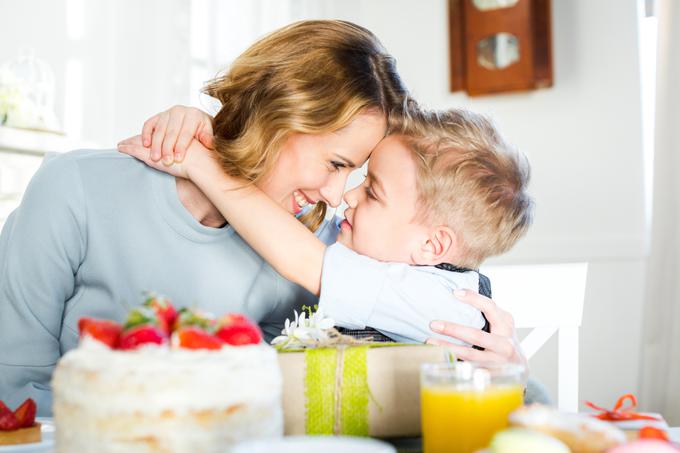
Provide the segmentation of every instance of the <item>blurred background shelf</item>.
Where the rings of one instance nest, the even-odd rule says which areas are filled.
[[[62,133],[57,132],[20,129],[0,126],[0,153],[22,154],[26,155],[42,157],[49,152],[65,152],[77,148],[83,144],[66,136]]]

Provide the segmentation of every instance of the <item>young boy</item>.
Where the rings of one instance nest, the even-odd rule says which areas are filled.
[[[480,289],[480,275],[475,270],[485,258],[507,251],[526,231],[531,222],[533,203],[526,191],[530,168],[525,157],[507,144],[490,121],[483,116],[462,110],[431,112],[412,107],[399,126],[372,151],[365,182],[345,194],[347,208],[339,225],[338,241],[329,247],[257,188],[224,174],[205,148],[194,141],[181,171],[155,163],[144,153],[129,147],[121,149],[159,169],[192,179],[244,239],[283,276],[320,297],[319,307],[341,327],[353,329],[373,328],[399,342],[422,342],[433,335],[428,326],[431,319],[445,319],[475,328],[483,328],[486,320],[477,309],[451,298],[454,289]],[[307,204],[303,195],[297,198],[301,209]]]

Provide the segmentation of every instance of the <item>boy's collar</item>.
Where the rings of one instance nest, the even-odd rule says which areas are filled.
[[[473,269],[457,266],[453,264],[447,263],[441,263],[434,266],[435,267],[439,269],[446,270],[448,271],[461,273],[473,271],[478,273],[478,269]]]

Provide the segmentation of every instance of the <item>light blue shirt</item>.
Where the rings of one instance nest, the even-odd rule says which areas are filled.
[[[452,294],[454,289],[466,289],[478,292],[479,278],[477,272],[471,271],[461,273],[448,271],[431,266],[414,266],[402,263],[386,263],[358,254],[338,242],[327,248],[323,263],[319,306],[326,316],[333,318],[338,326],[353,329],[375,328],[396,341],[408,343],[421,343],[430,337],[438,337],[445,340],[465,344],[449,337],[434,334],[428,326],[433,319],[444,320],[480,329],[484,326],[485,321],[480,311],[470,305],[457,300]]]

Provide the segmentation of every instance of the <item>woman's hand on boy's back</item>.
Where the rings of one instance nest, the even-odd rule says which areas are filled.
[[[146,120],[143,127],[141,137],[143,146],[150,148],[150,158],[155,162],[162,162],[166,165],[182,162],[193,139],[200,141],[206,148],[213,149],[213,140],[212,117],[206,113],[196,108],[186,106],[176,105],[165,111],[157,114]]]
[[[526,366],[527,361],[521,350],[517,337],[513,318],[511,314],[501,309],[490,299],[473,291],[457,290],[453,293],[458,300],[469,304],[483,312],[490,324],[490,334],[481,330],[442,320],[435,320],[431,322],[430,327],[432,331],[441,334],[484,348],[483,351],[466,346],[462,346],[434,338],[428,339],[427,343],[447,346],[452,349],[456,357],[463,360],[487,363],[520,363]]]

